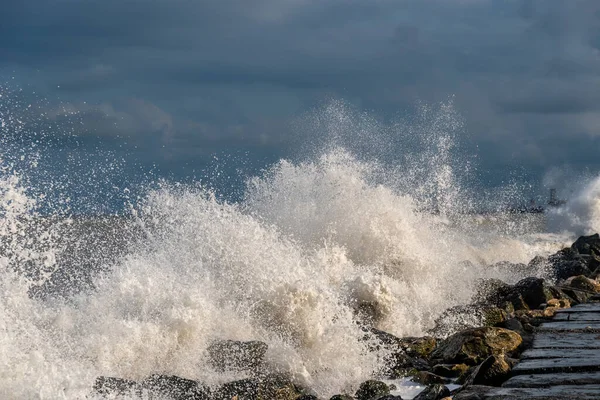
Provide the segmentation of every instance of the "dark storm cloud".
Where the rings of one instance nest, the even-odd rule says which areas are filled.
[[[557,163],[580,163],[583,155],[598,145],[600,108],[600,2],[594,0],[373,0],[322,0],[189,1],[179,0],[56,0],[13,0],[0,14],[0,71],[4,77],[15,75],[23,83],[42,89],[48,98],[55,97],[85,121],[86,131],[106,136],[155,137],[154,146],[168,146],[170,154],[202,153],[226,147],[266,147],[276,155],[290,134],[289,121],[327,97],[340,97],[389,117],[419,101],[438,102],[453,94],[458,111],[465,117],[470,142],[482,149],[481,161],[490,165],[520,163],[545,168]],[[599,167],[600,162],[586,155],[583,159]]]

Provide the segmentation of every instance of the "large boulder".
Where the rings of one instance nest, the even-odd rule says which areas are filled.
[[[564,280],[572,276],[581,275],[589,276],[592,272],[589,265],[589,257],[580,254],[571,248],[565,248],[552,255],[548,258],[548,262],[551,268],[551,271],[557,281]]]
[[[551,293],[543,278],[528,277],[518,282],[514,287],[514,292],[519,293],[529,308],[536,309],[540,307],[540,305],[544,304],[549,300],[553,298],[552,291]]]
[[[491,355],[514,352],[521,345],[522,339],[518,333],[503,328],[493,327],[478,327],[459,332],[442,341],[431,355],[431,359],[444,363],[475,365],[481,362]]]
[[[600,266],[600,236],[597,232],[596,234],[588,236],[581,236],[575,241],[571,247],[571,249],[580,255],[589,256],[588,266],[592,271]]]
[[[259,341],[246,341],[220,340],[212,343],[207,350],[209,363],[217,370],[222,372],[227,371],[258,371],[262,365],[264,357],[268,348],[267,344]]]
[[[479,297],[482,297],[482,302],[493,305],[510,313],[516,310],[523,310],[536,309],[547,302],[550,299],[554,298],[554,294],[544,280],[540,278],[530,277],[521,280],[514,285],[501,284],[498,282],[487,282],[484,287],[485,291],[480,292]]]
[[[390,390],[389,386],[385,383],[380,381],[374,380],[369,380],[362,383],[359,388],[355,394],[355,398],[358,400],[376,400],[386,395],[390,394]]]
[[[465,385],[476,385],[499,386],[508,378],[511,370],[511,366],[506,360],[504,355],[492,355],[481,363],[466,380]]]

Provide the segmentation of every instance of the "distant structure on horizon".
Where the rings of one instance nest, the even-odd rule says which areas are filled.
[[[550,197],[547,204],[550,207],[558,207],[563,205],[566,204],[566,200],[562,200],[557,198],[556,192],[556,188],[551,188],[550,191]]]
[[[509,208],[508,211],[512,213],[534,213],[534,214],[546,212],[548,208],[554,208],[559,207],[566,204],[566,200],[559,199],[557,196],[557,190],[554,188],[550,188],[550,196],[546,206],[540,205],[537,204],[535,199],[531,199],[529,205],[524,207]]]

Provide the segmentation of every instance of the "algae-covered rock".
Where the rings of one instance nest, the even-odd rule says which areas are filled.
[[[330,400],[354,400],[354,397],[349,395],[343,394],[339,394],[331,397]]]
[[[399,338],[391,334],[375,329],[370,329],[365,337],[366,340],[370,340],[370,345],[373,350],[385,349],[388,352],[383,361],[380,374],[393,379],[409,375],[412,375],[413,371],[424,370],[428,370],[430,366],[426,358],[433,350],[436,344],[436,340],[431,337],[411,337]]]
[[[489,356],[495,354],[499,354],[516,350],[522,342],[521,336],[517,333],[503,328],[493,327],[480,327],[459,332],[442,341],[430,357],[434,360],[438,360],[443,363],[448,363],[474,365],[482,361]]]
[[[507,320],[507,312],[501,308],[495,307],[487,307],[482,309],[482,311],[484,314],[484,326],[497,326]]]
[[[401,338],[386,332],[373,328],[368,331],[379,341],[381,346],[391,351],[396,351],[401,350],[411,357],[420,357],[425,358],[436,348],[436,339],[430,336],[416,337],[403,337]]]
[[[390,394],[390,390],[388,385],[383,382],[375,380],[369,380],[362,383],[359,388],[355,394],[355,398],[358,400],[373,400],[378,399],[383,396]]]
[[[437,364],[432,368],[432,372],[437,375],[448,378],[458,378],[463,375],[468,371],[469,367],[465,364]]]

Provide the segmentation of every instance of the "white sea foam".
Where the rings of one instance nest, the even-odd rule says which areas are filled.
[[[219,200],[206,189],[167,185],[152,191],[135,207],[137,223],[149,234],[143,242],[130,244],[127,254],[94,277],[95,289],[60,299],[44,298],[28,295],[32,275],[15,272],[23,254],[46,271],[52,271],[53,258],[49,256],[47,245],[37,254],[35,244],[13,239],[23,232],[35,208],[15,177],[1,181],[2,206],[1,233],[13,243],[3,262],[0,277],[0,396],[18,398],[81,398],[88,395],[95,377],[105,375],[139,379],[152,373],[174,374],[214,384],[240,376],[219,374],[208,366],[204,354],[209,343],[216,339],[261,340],[269,344],[267,359],[271,368],[287,372],[322,396],[350,390],[377,371],[380,354],[368,352],[358,320],[367,312],[378,328],[400,336],[424,334],[447,307],[468,302],[477,278],[496,277],[513,282],[521,277],[509,271],[488,266],[498,261],[526,262],[536,255],[558,250],[571,236],[548,235],[537,229],[514,229],[516,217],[497,216],[498,220],[456,213],[457,207],[443,204],[465,198],[463,189],[455,186],[452,165],[441,165],[454,160],[445,155],[431,165],[445,168],[433,188],[402,186],[407,180],[381,179],[387,169],[376,160],[366,161],[341,146],[333,146],[317,156],[301,162],[280,161],[263,174],[249,180],[244,200],[234,205]],[[441,195],[434,203],[439,213],[423,211],[424,195]],[[39,228],[34,234],[54,239],[54,232]],[[63,249],[57,240],[56,254]]]
[[[578,235],[596,233],[600,232],[600,176],[592,179],[588,179],[581,183],[574,193],[564,205],[550,210],[549,217],[549,228],[556,232],[565,231],[573,232]]]

